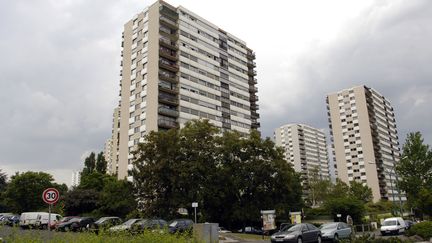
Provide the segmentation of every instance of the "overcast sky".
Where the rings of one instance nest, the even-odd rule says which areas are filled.
[[[272,136],[274,128],[287,123],[303,123],[328,130],[325,97],[327,93],[362,84],[372,87],[389,99],[395,109],[400,141],[404,142],[407,133],[411,131],[421,131],[427,144],[432,144],[432,47],[432,1],[424,0],[351,1],[347,0],[283,0],[279,1],[223,0],[206,1],[200,0],[168,0],[172,5],[185,7],[245,41],[256,53],[261,121],[263,136]],[[16,171],[45,171],[54,175],[57,181],[70,184],[72,171],[82,169],[83,158],[90,151],[102,151],[105,140],[111,135],[112,112],[118,101],[121,35],[123,24],[154,1],[142,0],[121,1],[117,0],[15,0],[0,2],[0,169],[11,175]]]

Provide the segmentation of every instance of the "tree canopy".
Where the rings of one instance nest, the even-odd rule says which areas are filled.
[[[242,136],[237,132],[230,131],[223,134],[206,120],[188,122],[183,129],[174,129],[164,132],[152,132],[146,136],[145,143],[139,144],[135,156],[133,175],[134,179],[134,186],[140,203],[139,207],[147,217],[156,216],[168,218],[175,217],[179,208],[187,208],[191,213],[191,202],[198,202],[201,221],[217,221],[228,227],[239,227],[243,224],[257,224],[260,220],[260,210],[269,209],[276,209],[279,216],[288,218],[289,211],[300,210],[302,205],[300,179],[289,163],[284,158],[282,150],[276,147],[270,139],[261,139],[259,133],[253,130],[249,136]]]
[[[42,172],[26,172],[24,173],[18,173],[12,176],[4,194],[7,204],[13,212],[17,212],[36,211],[43,208],[46,208],[46,204],[42,201],[42,193],[46,188],[53,187],[59,190],[60,194],[66,193],[68,187],[64,184],[60,185],[54,182],[53,177],[49,174]]]
[[[399,178],[398,183],[398,187],[402,190],[406,192],[409,205],[420,211],[420,213],[425,213],[432,216],[432,151],[427,144],[424,144],[422,136],[420,132],[409,133],[406,139],[403,149],[402,157],[395,169]]]

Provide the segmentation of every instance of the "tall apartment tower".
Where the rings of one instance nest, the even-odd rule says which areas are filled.
[[[104,154],[107,162],[107,170],[106,170],[108,174],[114,175],[118,174],[119,162],[119,147],[120,125],[120,107],[116,107],[118,108],[115,108],[113,113],[112,128],[112,136],[106,141]]]
[[[326,138],[324,132],[316,128],[302,124],[287,124],[275,129],[274,136],[276,145],[282,147],[284,151],[285,159],[292,163],[295,171],[301,173],[304,198],[308,196],[308,179],[312,176],[319,176],[322,179],[330,179],[329,168],[329,161],[326,142]],[[318,170],[318,175],[311,173],[317,168]]]
[[[255,54],[244,42],[190,11],[180,6],[176,8],[163,1],[157,1],[125,24],[122,40],[122,53],[120,117],[118,157],[118,179],[131,178],[128,173],[132,168],[132,151],[148,132],[165,130],[181,126],[189,120],[204,118],[223,130],[236,130],[247,135],[251,129],[259,129],[255,63]]]
[[[329,124],[332,137],[332,152],[337,171],[338,178],[347,183],[353,181],[357,181],[367,185],[372,189],[373,201],[375,202],[381,199],[387,199],[393,201],[405,200],[404,196],[397,191],[395,183],[397,179],[394,170],[394,165],[400,160],[400,152],[395,120],[393,109],[389,101],[375,90],[364,86],[358,86],[327,95],[327,105],[329,120]]]

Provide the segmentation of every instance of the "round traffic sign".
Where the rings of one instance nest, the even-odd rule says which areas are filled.
[[[59,191],[57,189],[53,188],[48,188],[44,190],[42,196],[43,201],[48,204],[55,204],[59,199]]]

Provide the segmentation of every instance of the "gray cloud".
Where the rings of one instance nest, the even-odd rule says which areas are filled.
[[[265,91],[261,94],[263,133],[270,137],[274,128],[284,123],[299,122],[310,124],[320,128],[328,128],[325,100],[326,94],[357,85],[364,84],[377,90],[393,103],[395,110],[401,143],[403,143],[407,133],[418,130],[422,132],[427,143],[432,144],[432,127],[430,123],[432,115],[429,108],[432,103],[432,71],[427,64],[432,62],[432,51],[430,47],[432,40],[432,1],[380,1],[349,22],[331,43],[315,43],[293,62],[283,63],[277,67],[265,67],[279,75],[274,75],[273,87],[267,86],[263,87]],[[262,72],[268,71],[263,68]]]

